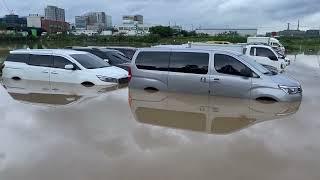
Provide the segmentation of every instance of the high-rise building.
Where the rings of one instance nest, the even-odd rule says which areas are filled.
[[[45,19],[50,20],[56,21],[60,21],[65,22],[65,10],[61,8],[59,8],[56,6],[47,6],[45,9]]]
[[[24,17],[19,17],[18,15],[12,14],[8,14],[10,15],[4,15],[6,16],[2,19],[2,23],[3,23],[8,27],[15,28],[19,28],[26,27],[27,25],[27,19]]]
[[[76,28],[81,29],[94,30],[98,31],[112,28],[112,17],[108,15],[105,14],[105,12],[90,12],[80,16],[76,16],[75,19]]]
[[[141,15],[135,15],[134,17],[134,21],[138,23],[139,24],[143,24],[143,16]]]
[[[42,26],[41,20],[42,21],[44,17],[38,14],[30,14],[27,18],[27,27],[39,28],[43,27]]]
[[[106,15],[106,27],[107,29],[111,29],[112,27],[112,16],[108,15]]]
[[[143,24],[143,16],[141,15],[124,15],[122,19],[123,20],[123,24]]]
[[[84,16],[76,16],[75,19],[75,27],[78,29],[86,29],[87,27],[88,21],[88,17]]]

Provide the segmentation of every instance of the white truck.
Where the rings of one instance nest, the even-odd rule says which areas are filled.
[[[271,37],[248,37],[247,39],[247,43],[250,44],[255,44],[259,43],[268,45],[272,47],[276,51],[282,55],[285,55],[285,48],[280,42],[280,41],[275,38]]]

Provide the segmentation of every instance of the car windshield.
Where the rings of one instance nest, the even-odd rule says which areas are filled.
[[[88,54],[74,54],[70,56],[75,59],[78,62],[84,67],[87,69],[96,69],[100,68],[109,67],[110,65],[102,59],[92,54],[86,53]]]
[[[112,52],[109,54],[113,57],[111,58],[117,62],[114,63],[119,64],[129,63],[130,61],[127,57],[122,54],[118,52]]]
[[[255,60],[250,57],[246,55],[240,55],[239,57],[244,60],[249,64],[255,68],[257,70],[263,74],[268,75],[273,75],[276,74],[272,72],[267,69],[260,64],[255,62]]]

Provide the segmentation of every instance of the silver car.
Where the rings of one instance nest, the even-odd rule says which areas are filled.
[[[131,78],[129,88],[142,89],[150,93],[160,91],[199,94],[217,97],[221,96],[247,99],[264,100],[280,102],[290,102],[301,101],[302,97],[302,89],[300,83],[296,80],[285,75],[272,72],[268,70],[259,64],[254,62],[247,56],[239,53],[219,50],[184,49],[151,48],[139,49],[133,58],[130,72]]]

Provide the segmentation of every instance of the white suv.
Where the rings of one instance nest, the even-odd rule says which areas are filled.
[[[4,63],[3,76],[5,78],[10,78],[15,80],[19,80],[23,79],[49,82],[59,82],[77,84],[81,84],[86,86],[101,85],[109,85],[124,84],[128,82],[128,72],[122,69],[110,65],[98,57],[90,53],[71,50],[50,49],[40,50],[34,50],[26,49],[24,50],[19,50],[11,51],[10,54]]]

